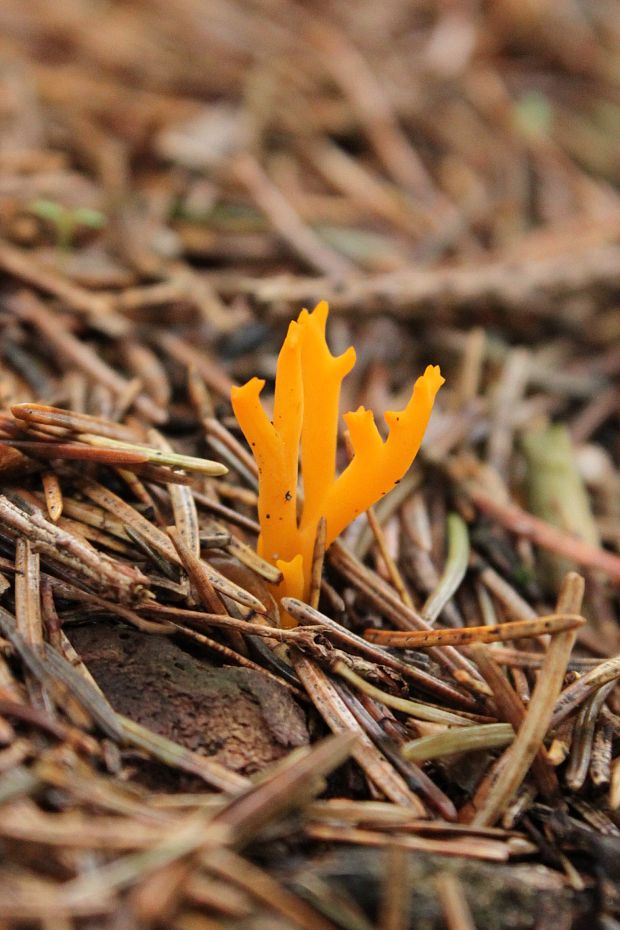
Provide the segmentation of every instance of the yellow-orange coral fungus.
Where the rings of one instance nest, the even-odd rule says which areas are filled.
[[[320,518],[326,519],[326,545],[330,544],[354,518],[384,496],[403,477],[418,452],[431,412],[436,394],[444,380],[437,366],[428,366],[423,376],[417,379],[410,400],[402,411],[384,413],[389,432],[385,442],[377,429],[372,412],[362,408],[344,415],[354,455],[346,468],[336,477],[336,451],[340,387],[356,361],[353,347],[337,358],[331,354],[324,336],[329,307],[322,301],[311,314],[303,309],[297,321],[291,323],[277,361],[273,421],[268,418],[259,399],[264,382],[256,378],[232,390],[232,405],[240,426],[253,451],[259,469],[259,554],[281,570],[284,578],[277,593],[281,596],[308,598],[313,548]],[[300,517],[297,508],[299,451],[301,446],[303,504]]]

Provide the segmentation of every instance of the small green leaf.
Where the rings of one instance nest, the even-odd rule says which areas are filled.
[[[44,199],[39,199],[30,204],[30,211],[35,215],[43,219],[49,220],[55,223],[59,222],[67,212],[65,207],[56,202]]]
[[[522,95],[514,104],[513,114],[517,126],[523,134],[532,137],[539,137],[547,135],[550,131],[553,114],[551,103],[545,95],[538,91],[532,91]]]
[[[106,225],[107,219],[103,213],[95,209],[83,207],[73,211],[73,218],[76,224],[80,224],[95,229],[101,229]]]

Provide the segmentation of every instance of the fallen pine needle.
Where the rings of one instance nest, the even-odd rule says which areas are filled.
[[[586,623],[586,619],[577,614],[568,614],[558,613],[538,617],[531,620],[522,620],[487,626],[455,628],[437,630],[391,631],[368,629],[363,633],[366,640],[386,646],[415,649],[443,645],[465,645],[476,642],[488,643],[534,637],[551,633],[555,633],[582,626]]]
[[[404,744],[401,751],[406,758],[413,761],[420,762],[456,753],[501,747],[511,743],[515,734],[512,726],[507,723],[496,723],[469,727],[465,729],[451,730],[419,738]]]
[[[344,662],[340,660],[333,665],[332,670],[372,698],[384,704],[421,720],[461,727],[468,727],[472,725],[472,721],[453,712],[438,708],[431,705],[402,698],[385,692],[371,684],[355,672]]]
[[[507,762],[501,769],[499,776],[480,808],[472,819],[475,826],[492,826],[503,812],[522,783],[540,747],[550,724],[556,700],[560,693],[576,634],[574,628],[556,634],[550,642],[539,678],[531,698],[524,720],[514,741],[502,757]],[[568,573],[558,599],[558,609],[576,611],[580,609],[583,596],[584,584],[583,578],[576,573]]]
[[[472,915],[465,894],[462,882],[455,874],[444,871],[439,873],[435,880],[436,889],[447,930],[476,930]]]
[[[187,456],[134,443],[127,442],[110,438],[103,438],[94,434],[80,433],[77,438],[91,447],[121,450],[143,455],[147,462],[160,465],[164,465],[196,472],[211,477],[225,475],[228,471],[227,467],[217,462],[192,456]]]

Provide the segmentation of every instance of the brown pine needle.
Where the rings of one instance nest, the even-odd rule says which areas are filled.
[[[109,438],[131,442],[137,438],[134,430],[128,427],[99,417],[47,405],[31,403],[21,403],[10,406],[11,412],[15,418],[28,424],[34,424],[47,426],[73,433],[79,433],[86,432]]]
[[[368,523],[376,542],[379,552],[384,563],[392,584],[398,593],[403,603],[410,607],[414,606],[404,581],[396,563],[389,552],[386,538],[381,525],[377,517],[375,507],[370,507],[366,512]]]
[[[165,559],[178,564],[180,562],[170,538],[158,527],[145,518],[138,510],[125,501],[121,497],[97,482],[87,479],[82,482],[81,489],[83,493],[102,508],[112,514],[125,524],[125,533],[129,529],[145,539],[149,546]]]
[[[278,584],[282,579],[282,573],[278,568],[272,565],[256,553],[255,549],[235,536],[230,535],[224,547],[230,555],[234,556],[237,560],[267,581],[273,584]]]
[[[616,584],[620,582],[620,556],[604,549],[590,544],[568,533],[558,529],[540,518],[534,516],[515,504],[501,504],[474,482],[466,486],[466,492],[476,507],[510,531],[556,554],[570,559],[584,567],[602,570]]]
[[[77,443],[64,443],[5,440],[2,444],[18,450],[28,455],[45,459],[61,459],[81,461],[92,461],[106,464],[122,466],[144,464],[149,461],[149,457],[142,452],[125,449],[103,448],[93,448]],[[112,441],[107,439],[104,443],[108,444]]]
[[[323,566],[325,553],[326,529],[326,520],[322,516],[318,522],[313,553],[311,579],[309,601],[310,605],[313,609],[317,609],[319,604]]]
[[[444,732],[422,737],[407,743],[402,747],[402,753],[407,759],[420,762],[458,753],[500,747],[510,744],[514,738],[514,731],[511,725],[506,723],[495,723],[461,729],[448,730]]]
[[[477,930],[470,910],[462,883],[457,876],[447,871],[442,871],[435,880],[435,884],[445,923],[446,930]]]
[[[581,3],[548,4],[486,4],[326,3],[213,3],[213,28],[201,28],[201,0],[107,3],[0,1],[4,66],[0,70],[0,268],[4,276],[0,321],[0,929],[139,930],[403,930],[427,923],[437,930],[488,930],[489,926],[596,926],[611,916],[620,816],[620,423],[620,181],[616,151],[620,42],[611,3],[595,16]],[[343,411],[402,410],[415,369],[439,361],[446,377],[418,463],[370,509],[363,501],[349,530],[337,540],[320,489],[340,511],[348,494],[329,489],[336,474],[365,489],[376,483],[373,463],[352,470]],[[332,305],[326,340],[333,359],[353,344],[359,361],[329,412],[321,400],[332,391],[314,340],[294,346],[294,391],[318,402],[316,422],[297,439],[298,416],[284,416],[277,349],[292,319],[324,300]],[[262,381],[263,429],[286,437],[258,466],[231,403],[231,388],[255,373]],[[284,507],[298,492],[309,508],[290,506],[292,546],[270,505],[271,541],[261,532],[258,488],[285,463],[298,476],[272,498]],[[391,417],[366,438],[383,456]],[[581,578],[564,574],[580,564],[588,571],[587,609],[580,606]]]
[[[208,476],[213,477],[224,475],[228,472],[227,467],[217,462],[191,456],[187,456],[142,445],[98,436],[94,434],[82,433],[77,435],[81,441],[91,446],[123,450],[143,455],[146,462],[158,465],[164,465],[184,469]]]
[[[214,600],[214,595],[216,591],[260,614],[266,613],[265,605],[249,592],[228,579],[202,559],[194,555],[176,530],[170,528],[169,535],[173,542],[185,569],[200,592],[204,604],[212,610],[217,607],[219,599]],[[216,613],[225,612],[223,605],[219,602],[219,609],[213,611]]]
[[[40,560],[39,553],[35,551],[28,539],[19,538],[16,543],[15,566],[15,603],[16,625],[18,631],[28,645],[37,647],[43,643],[43,635],[40,596]]]
[[[61,517],[63,510],[63,497],[60,482],[57,476],[54,472],[45,472],[42,476],[42,481],[44,494],[48,515],[53,522],[57,522]]]
[[[200,534],[197,508],[191,490],[187,487],[171,483],[168,488],[177,531],[187,545],[189,549],[197,559],[200,555]],[[169,453],[173,451],[167,440],[153,428],[149,433],[149,439],[162,451]]]
[[[609,682],[620,677],[620,656],[616,656],[601,663],[568,686],[559,696],[554,709],[551,726],[555,727],[560,723],[594,692]]]
[[[368,629],[364,632],[364,637],[368,640],[382,645],[407,649],[420,649],[443,645],[466,645],[477,642],[488,643],[534,637],[576,628],[586,623],[585,617],[575,614],[552,614],[539,617],[533,620],[522,620],[489,626],[469,627],[453,629],[408,631],[391,631]]]
[[[352,748],[352,754],[371,782],[393,802],[411,809],[415,816],[426,817],[425,807],[419,799],[408,787],[404,780],[370,739],[350,711],[329,679],[316,663],[301,655],[293,656],[294,667],[315,706],[333,733],[354,732],[358,733],[358,740]]]
[[[552,637],[538,681],[531,698],[525,717],[514,742],[500,759],[506,760],[497,779],[473,820],[474,825],[483,826],[493,825],[500,816],[522,783],[540,747],[551,722],[555,702],[560,692],[569,658],[575,641],[575,628],[557,633]],[[576,573],[569,573],[566,577],[557,603],[558,609],[572,612],[580,609],[584,590],[583,578]]]
[[[396,845],[386,850],[385,861],[385,873],[383,882],[380,921],[380,926],[386,930],[406,930],[409,925],[409,913],[411,897],[409,877],[409,858],[404,850]]]
[[[499,719],[511,724],[516,732],[519,728],[525,715],[525,707],[499,666],[494,660],[493,651],[478,643],[470,645],[470,654],[475,661],[480,671],[493,693],[494,701]],[[532,770],[538,787],[544,797],[553,797],[558,791],[558,781],[554,770],[545,750],[542,747],[534,760]]]
[[[408,714],[420,720],[460,727],[472,727],[472,721],[455,713],[426,704],[402,698],[388,693],[374,686],[357,674],[343,660],[338,660],[331,669],[350,683],[374,699],[390,707]]]

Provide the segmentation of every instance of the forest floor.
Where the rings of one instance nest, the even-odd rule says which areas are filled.
[[[229,0],[1,0],[0,25],[0,930],[151,930],[515,930],[620,926],[620,597],[620,4],[569,3],[316,2]],[[354,345],[358,362],[342,386],[342,410],[398,411],[427,365],[440,364],[444,380],[419,457],[398,486],[326,548],[317,530],[310,597],[286,603],[294,627],[283,628],[274,567],[258,556],[258,470],[231,409],[230,388],[258,375],[272,403],[277,356],[290,320],[325,299],[331,305],[327,339],[335,355]],[[342,420],[336,459],[343,470],[349,454]]]

